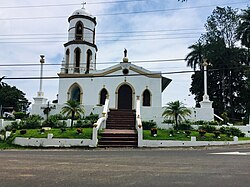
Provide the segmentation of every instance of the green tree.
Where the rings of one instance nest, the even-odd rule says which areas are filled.
[[[185,117],[191,114],[191,110],[187,109],[183,103],[177,100],[177,101],[167,103],[167,106],[164,107],[164,111],[162,115],[165,118],[170,119],[175,121],[175,127],[178,131],[178,127],[179,123],[180,122],[185,119]]]
[[[206,32],[200,37],[198,41],[201,42],[202,50],[198,50],[196,44],[196,48],[191,47],[195,52],[192,51],[187,59],[187,65],[191,66],[188,60],[192,59],[193,65],[198,59],[197,54],[201,53],[200,56],[207,59],[211,65],[208,70],[208,94],[213,102],[213,106],[215,110],[215,113],[220,114],[224,112],[227,112],[231,118],[238,118],[240,120],[246,108],[245,102],[247,93],[245,70],[246,58],[246,50],[236,47],[235,44],[237,42],[235,34],[239,23],[238,18],[237,11],[229,7],[223,8],[217,7],[213,12],[211,16],[209,16],[206,25],[205,23]],[[192,76],[192,82],[190,90],[192,94],[194,94],[197,103],[202,100],[203,93],[203,72],[197,70]]]
[[[240,15],[240,23],[237,29],[237,38],[241,40],[242,45],[243,45],[248,48],[250,48],[250,7],[246,8],[248,9],[242,10],[242,13]]]
[[[80,103],[74,100],[69,100],[68,102],[67,100],[67,104],[66,102],[64,107],[63,107],[61,112],[68,117],[71,117],[71,129],[73,126],[73,122],[76,116],[79,116],[84,115],[85,112],[83,107],[79,104]]]
[[[204,56],[203,47],[201,43],[202,42],[198,42],[198,43],[192,45],[187,48],[192,50],[191,51],[191,52],[186,56],[185,61],[187,61],[187,66],[188,66],[194,69],[195,72],[197,67],[198,66],[201,71],[202,67],[202,65],[203,61],[202,63]]]
[[[1,104],[3,108],[6,107],[13,107],[13,108],[16,112],[21,111],[26,111],[30,104],[26,98],[25,97],[25,93],[24,93],[18,89],[14,86],[13,87],[1,81],[0,88],[0,106]]]

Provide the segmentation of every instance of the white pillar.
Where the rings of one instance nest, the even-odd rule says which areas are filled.
[[[206,59],[205,59],[203,64],[204,68],[204,90],[203,101],[209,101],[209,97],[207,91],[207,68],[208,64]]]
[[[39,90],[37,94],[38,94],[38,97],[43,97],[44,96],[44,92],[42,90],[42,85],[43,71],[43,65],[45,61],[44,59],[44,55],[40,55],[41,59],[40,60],[41,65],[40,76],[40,85]]]
[[[203,62],[204,70],[204,90],[203,101],[200,102],[201,108],[212,108],[212,101],[209,100],[209,97],[207,89],[207,65],[208,67],[207,59],[204,59],[204,64]]]

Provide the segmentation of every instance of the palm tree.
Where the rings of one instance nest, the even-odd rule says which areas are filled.
[[[186,56],[185,61],[187,61],[187,66],[189,66],[194,69],[195,72],[197,66],[201,69],[203,61],[203,47],[200,42],[197,43],[192,45],[187,48],[193,50]]]
[[[241,21],[237,30],[237,38],[241,40],[242,44],[243,45],[247,47],[248,49],[250,46],[250,7],[247,8],[249,9],[243,10],[243,12],[240,16]]]
[[[165,109],[162,115],[165,118],[171,119],[175,121],[175,127],[178,131],[178,123],[184,119],[185,119],[185,116],[187,116],[191,114],[191,110],[185,107],[183,103],[177,100],[177,101],[167,103],[167,106],[164,107]]]
[[[75,116],[79,116],[84,114],[85,113],[84,109],[80,104],[78,101],[72,100],[70,100],[66,102],[64,107],[63,107],[61,112],[63,113],[61,114],[66,114],[67,117],[71,117],[71,129],[73,126],[73,121],[75,117]]]
[[[250,65],[249,57],[250,41],[250,7],[248,7],[248,9],[243,10],[243,12],[240,16],[241,21],[237,29],[237,33],[236,37],[241,40],[242,45],[243,45],[248,48],[248,55],[247,62],[248,60],[248,65]]]

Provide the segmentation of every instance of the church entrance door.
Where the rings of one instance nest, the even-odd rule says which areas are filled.
[[[118,109],[132,109],[132,90],[130,86],[125,84],[121,86],[118,91]]]

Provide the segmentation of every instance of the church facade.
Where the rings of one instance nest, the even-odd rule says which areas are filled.
[[[136,106],[136,99],[140,97],[141,103],[141,114],[142,120],[153,120],[158,123],[162,123],[162,93],[171,81],[171,80],[161,75],[161,72],[154,72],[138,66],[130,62],[127,56],[128,52],[125,48],[124,57],[123,57],[120,63],[105,69],[99,70],[96,67],[96,56],[98,49],[95,40],[95,36],[96,18],[87,12],[83,6],[83,8],[75,11],[68,19],[69,24],[68,35],[68,41],[64,45],[65,51],[60,73],[58,73],[59,79],[58,98],[58,102],[50,105],[55,108],[51,110],[51,114],[55,114],[59,113],[64,104],[69,100],[75,100],[84,106],[87,115],[91,113],[101,114],[102,108],[106,98],[108,95],[110,100],[109,109],[128,109],[134,110]],[[32,112],[44,116],[42,108],[46,107],[46,99],[41,95],[35,98],[35,102],[32,107]]]

